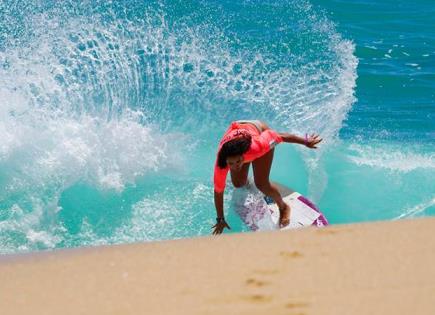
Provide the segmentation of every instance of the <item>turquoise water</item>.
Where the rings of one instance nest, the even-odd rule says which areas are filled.
[[[316,202],[332,224],[429,216],[435,214],[435,30],[435,8],[430,1],[310,1],[105,1],[84,2],[66,1],[7,1],[0,2],[0,254],[58,248],[181,238],[209,234],[215,217],[211,179],[217,143],[230,122],[237,119],[261,119],[277,130],[298,133],[319,132],[325,140],[316,152],[292,145],[277,146],[271,178],[297,190]],[[232,187],[228,186],[225,201],[232,232],[246,231],[231,209]]]

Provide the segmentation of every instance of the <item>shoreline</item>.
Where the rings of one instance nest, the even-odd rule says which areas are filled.
[[[151,314],[385,314],[432,314],[435,308],[435,218],[428,218],[340,225],[317,228],[311,227],[298,230],[233,234],[166,241],[67,249],[0,256],[0,310],[6,314],[76,314],[80,313],[99,314],[134,314],[145,312]]]

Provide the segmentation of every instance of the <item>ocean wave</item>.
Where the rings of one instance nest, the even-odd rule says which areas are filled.
[[[16,246],[31,248],[80,245],[80,235],[84,244],[165,237],[167,232],[143,234],[141,216],[150,217],[149,226],[161,219],[148,211],[159,206],[170,212],[174,204],[161,196],[143,196],[143,202],[138,204],[134,201],[127,205],[138,216],[124,229],[114,226],[115,238],[98,235],[92,222],[83,217],[82,234],[75,234],[59,220],[60,204],[65,191],[83,183],[98,191],[113,191],[121,195],[130,186],[152,174],[169,174],[174,178],[187,167],[196,143],[225,127],[229,121],[241,118],[260,118],[279,128],[300,133],[314,131],[329,139],[336,137],[355,99],[354,93],[358,60],[354,55],[355,44],[341,37],[332,23],[306,1],[255,3],[239,3],[229,11],[223,6],[193,1],[143,3],[137,0],[125,4],[100,1],[85,4],[72,1],[36,2],[22,6],[20,1],[11,6],[5,0],[0,15],[2,23],[0,58],[0,164],[0,216],[5,237],[16,240]],[[309,162],[312,183],[327,182],[316,157]],[[189,225],[169,235],[174,237],[195,233]],[[207,149],[210,153],[206,158],[214,155],[215,147]],[[185,205],[179,197],[175,208]],[[137,233],[129,234],[128,228],[139,229]],[[313,174],[321,174],[324,180],[318,180]],[[208,172],[202,180],[209,182]],[[20,208],[16,217],[10,215]],[[283,14],[274,14],[278,8]]]

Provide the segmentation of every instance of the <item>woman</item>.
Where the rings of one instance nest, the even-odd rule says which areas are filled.
[[[310,148],[317,148],[316,145],[323,140],[319,136],[314,134],[308,137],[307,135],[303,138],[287,133],[279,133],[269,128],[265,123],[258,120],[245,120],[233,122],[224,135],[219,145],[218,153],[214,171],[214,200],[217,214],[216,223],[213,227],[213,235],[221,234],[224,228],[231,229],[224,219],[224,205],[223,201],[226,178],[229,170],[230,171],[232,183],[236,188],[244,186],[247,182],[249,167],[252,161],[255,184],[260,191],[274,200],[278,206],[280,213],[279,225],[283,227],[289,224],[290,212],[290,206],[284,202],[276,186],[269,182],[269,176],[273,158],[274,148],[277,144],[282,142],[302,144]]]

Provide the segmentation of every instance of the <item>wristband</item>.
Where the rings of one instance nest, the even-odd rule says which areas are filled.
[[[308,146],[308,136],[309,135],[305,134],[305,138],[304,142],[305,146]]]
[[[217,223],[220,223],[225,222],[225,218],[223,217],[217,217],[216,220]]]

